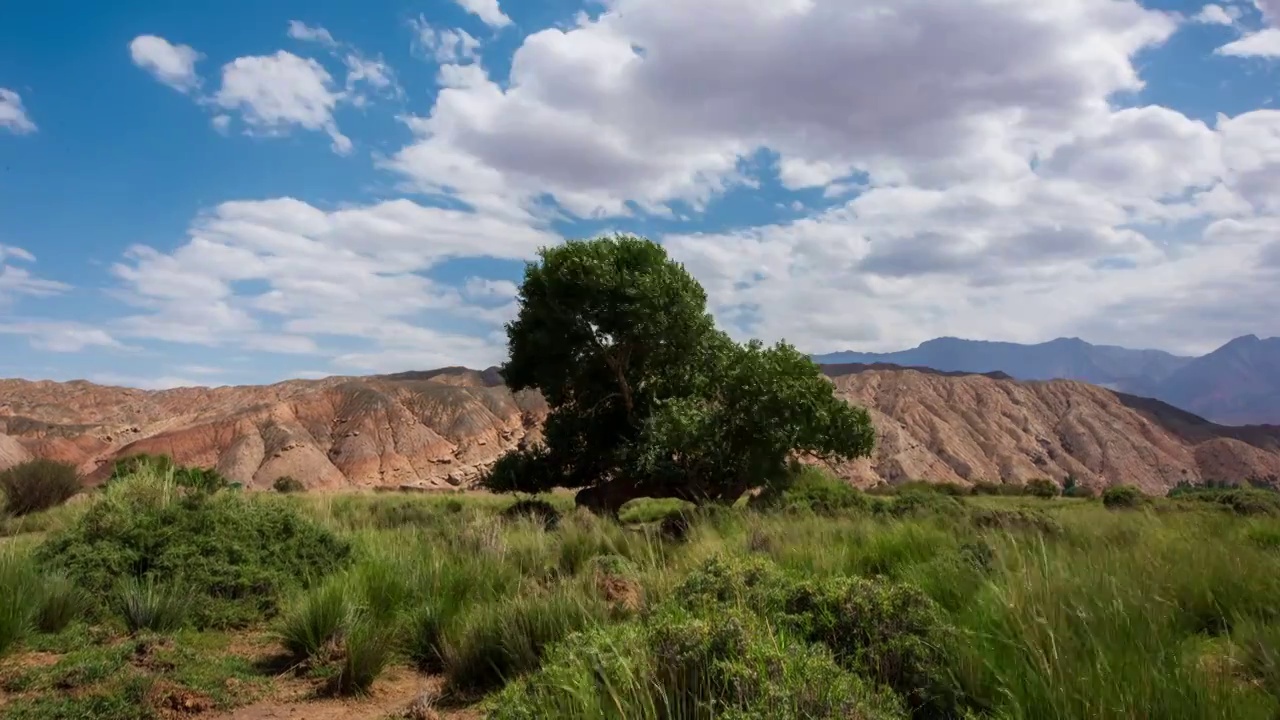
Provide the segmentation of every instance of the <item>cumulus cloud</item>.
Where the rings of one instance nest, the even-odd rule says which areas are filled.
[[[195,65],[202,55],[188,45],[175,45],[161,37],[153,35],[141,35],[134,38],[128,46],[133,63],[153,76],[157,80],[181,92],[187,93],[199,87],[201,81],[195,70]]]
[[[887,181],[944,185],[977,173],[995,176],[1019,169],[1036,146],[1105,117],[1110,93],[1142,87],[1130,56],[1168,37],[1177,26],[1172,18],[1130,2],[1084,0],[1056,3],[889,1],[867,4],[820,0],[806,3],[616,0],[605,13],[568,30],[548,29],[529,36],[515,53],[508,81],[499,84],[477,65],[441,67],[442,90],[430,115],[410,123],[418,138],[387,164],[426,192],[447,190],[478,207],[527,207],[548,193],[568,212],[582,217],[627,215],[632,203],[647,211],[665,213],[674,200],[699,208],[740,180],[739,160],[764,147],[781,154],[786,183],[794,187],[869,172]]]
[[[1204,5],[1191,19],[1197,23],[1232,26],[1240,18],[1240,10],[1234,6],[1225,7],[1215,4]]]
[[[1262,57],[1271,58],[1280,57],[1280,28],[1268,28],[1252,33],[1219,48],[1215,52],[1223,55],[1239,57]]]
[[[287,33],[289,37],[302,41],[315,42],[328,46],[336,46],[337,43],[332,35],[326,28],[318,26],[309,26],[305,23],[297,20],[290,20],[288,24]]]
[[[440,30],[414,20],[419,46],[437,60],[440,93],[425,116],[403,118],[413,139],[381,162],[411,189],[461,202],[470,210],[448,210],[400,200],[328,210],[290,199],[226,203],[195,220],[184,244],[170,252],[136,248],[115,270],[138,313],[111,328],[118,335],[254,347],[267,343],[326,354],[344,371],[374,372],[449,364],[488,365],[502,357],[501,321],[514,313],[514,283],[475,276],[453,286],[431,278],[440,262],[461,257],[521,258],[556,239],[544,230],[550,217],[598,218],[623,228],[637,212],[680,222],[736,187],[761,184],[760,166],[819,210],[790,222],[661,237],[671,253],[704,282],[718,320],[739,337],[785,338],[808,350],[899,349],[940,334],[1036,342],[1059,335],[1196,352],[1242,333],[1280,334],[1273,292],[1280,264],[1280,112],[1259,109],[1204,121],[1163,106],[1124,107],[1144,85],[1134,58],[1170,38],[1180,18],[1124,0],[1038,2],[926,0],[738,0],[610,0],[599,15],[523,39],[504,78],[491,75],[476,59],[480,41],[460,30]],[[227,110],[259,115],[262,132],[293,125],[326,130],[343,95],[325,74],[295,104],[264,91],[242,92]],[[1227,4],[1201,8],[1201,23],[1235,17]]]
[[[499,28],[512,24],[510,18],[502,12],[498,0],[455,0],[460,6],[480,19],[490,27]]]
[[[455,210],[425,207],[403,199],[327,212],[295,199],[224,203],[194,222],[186,243],[169,253],[138,246],[112,270],[124,284],[123,296],[144,311],[119,321],[113,327],[120,335],[208,345],[233,345],[271,352],[315,352],[327,340],[346,347],[353,342],[368,349],[340,353],[340,363],[360,370],[387,369],[388,358],[429,357],[452,352],[471,361],[495,362],[501,355],[500,343],[432,328],[432,319],[458,318],[491,323],[490,303],[473,307],[459,288],[435,282],[426,273],[449,258],[480,256],[520,259],[556,238],[543,230]],[[496,282],[485,299],[499,298],[511,288]]]
[[[466,63],[478,61],[480,42],[464,30],[458,29],[439,29],[431,25],[422,15],[417,18],[409,20],[409,24],[415,33],[414,48],[440,63]]]
[[[20,96],[17,92],[4,88],[0,88],[0,127],[16,134],[25,134],[37,131],[37,126],[29,118]]]
[[[331,139],[334,152],[347,155],[352,149],[352,141],[340,132],[333,117],[333,109],[343,98],[342,92],[334,88],[332,77],[319,62],[281,50],[273,55],[240,57],[223,66],[221,87],[213,98],[219,106],[230,111],[238,111],[251,130],[268,135],[285,133],[294,125],[310,130],[326,132]]]

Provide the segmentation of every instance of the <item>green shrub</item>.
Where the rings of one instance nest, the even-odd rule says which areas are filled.
[[[166,633],[179,629],[185,621],[187,613],[187,593],[157,583],[152,576],[144,579],[130,578],[120,581],[116,589],[114,597],[117,609],[129,632],[135,634],[144,630]]]
[[[338,581],[330,581],[305,594],[283,613],[276,632],[279,641],[290,657],[299,662],[320,658],[332,653],[333,648],[350,626],[353,615],[353,610],[345,583]]]
[[[0,495],[4,495],[4,511],[16,516],[22,516],[56,507],[65,502],[81,490],[81,479],[74,466],[46,459],[36,459],[16,465],[0,473]]]
[[[987,481],[977,481],[971,486],[969,494],[974,495],[997,496],[1021,496],[1026,494],[1026,486],[1020,483],[995,483]]]
[[[530,498],[517,501],[503,511],[502,516],[508,519],[516,519],[527,518],[539,523],[547,530],[554,530],[559,524],[562,515],[551,503],[545,500],[534,498]]]
[[[185,492],[164,476],[143,474],[111,485],[102,501],[95,503],[78,522],[51,536],[36,552],[37,561],[46,568],[63,571],[75,584],[99,598],[109,595],[119,577],[153,578],[163,584],[188,590],[193,621],[199,626],[238,626],[274,615],[285,592],[316,579],[348,561],[350,545],[282,500],[231,493]]]
[[[106,484],[111,484],[115,482],[141,474],[170,475],[176,470],[176,466],[171,457],[164,455],[155,455],[142,453],[119,458],[114,462],[111,475],[107,479]]]
[[[1139,507],[1146,502],[1146,496],[1136,487],[1129,485],[1115,485],[1107,488],[1102,495],[1102,502],[1108,509],[1127,509]]]
[[[355,623],[346,635],[342,647],[342,658],[333,681],[333,690],[340,695],[365,695],[389,662],[394,648],[393,628],[380,625],[369,618]]]
[[[1058,521],[1042,512],[1024,509],[986,508],[976,508],[971,513],[970,518],[973,525],[981,529],[994,529],[1006,531],[1031,531],[1053,536],[1059,535],[1064,530]]]
[[[1025,488],[1026,495],[1048,499],[1054,498],[1059,496],[1061,492],[1058,486],[1050,480],[1044,479],[1034,479],[1026,483]]]
[[[603,619],[608,612],[602,603],[563,587],[541,595],[527,595],[478,606],[461,616],[456,624],[448,629],[444,651],[444,669],[449,687],[465,692],[491,690],[516,677],[537,668],[546,649],[570,634]]]
[[[756,558],[744,560],[715,557],[693,570],[671,595],[674,601],[690,608],[719,608],[712,616],[731,606],[749,607],[803,639],[825,645],[843,667],[896,690],[915,712],[942,716],[957,710],[961,695],[945,665],[941,650],[951,633],[937,605],[918,588],[904,584],[859,578],[837,577],[822,581],[797,580],[767,561]]]
[[[281,476],[274,481],[272,486],[275,491],[281,493],[293,493],[302,492],[306,489],[302,482],[290,476]]]
[[[847,482],[830,474],[818,467],[793,464],[789,480],[775,488],[769,488],[751,500],[752,507],[763,509],[791,511],[809,511],[821,514],[831,514],[853,510],[868,510],[871,504],[866,496]]]
[[[92,607],[92,600],[86,593],[65,576],[60,574],[48,574],[41,580],[34,613],[34,626],[41,633],[51,634],[60,632],[72,622],[85,616]]]
[[[1063,497],[1082,499],[1093,499],[1097,497],[1096,491],[1088,486],[1080,485],[1076,485],[1069,488],[1064,488],[1063,493]]]
[[[38,572],[29,555],[14,549],[0,546],[0,656],[31,631],[36,608],[36,603],[40,590],[40,580]]]
[[[943,493],[913,488],[898,493],[890,503],[875,507],[879,511],[897,517],[903,517],[929,515],[956,515],[963,512],[964,507],[960,499],[948,493]]]

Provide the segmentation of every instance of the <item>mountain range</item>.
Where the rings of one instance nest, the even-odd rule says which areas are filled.
[[[82,382],[0,380],[0,470],[36,456],[74,463],[92,484],[105,479],[116,459],[139,453],[166,454],[185,465],[213,468],[248,487],[268,490],[279,477],[290,476],[314,491],[368,488],[437,489],[468,487],[507,450],[539,441],[548,406],[536,392],[511,393],[494,370],[445,369],[393,375],[296,380],[269,385],[148,391]],[[1280,426],[1225,427],[1157,401],[1073,380],[1018,381],[1001,372],[982,374],[909,369],[888,365],[829,365],[824,368],[839,396],[870,411],[878,436],[873,456],[831,467],[836,473],[861,487],[919,479],[960,483],[1072,478],[1094,488],[1126,483],[1160,494],[1182,481],[1266,479],[1280,478]]]
[[[1062,338],[1039,344],[981,341],[945,337],[927,341],[912,349],[888,353],[840,352],[812,356],[819,364],[878,364],[928,368],[946,372],[983,373],[1001,372],[1020,380],[1074,379],[1131,394],[1157,399],[1223,425],[1280,424],[1280,338],[1261,339],[1252,334],[1235,339],[1205,355],[1197,357],[1180,356],[1158,350],[1136,350],[1116,346],[1094,345],[1078,338]]]

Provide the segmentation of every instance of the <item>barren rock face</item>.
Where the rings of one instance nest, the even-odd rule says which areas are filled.
[[[379,487],[444,488],[468,486],[506,450],[538,440],[547,408],[537,393],[512,393],[496,383],[493,373],[453,369],[378,377],[291,381],[270,386],[182,389],[154,392],[75,383],[0,381],[0,469],[37,456],[77,463],[93,482],[106,476],[115,458],[142,452],[168,454],[181,464],[210,467],[249,487],[268,488],[276,478],[289,475],[315,490]],[[1063,480],[1069,473],[1086,485],[1134,484],[1159,493],[1183,480],[1232,480],[1280,474],[1280,427],[1222,428],[1157,402],[1130,397],[1076,381],[1024,382],[977,375],[947,375],[911,370],[849,366],[833,370],[838,394],[870,410],[879,436],[875,456],[833,468],[859,486],[918,479],[949,482]]]
[[[71,383],[0,381],[0,468],[37,455],[76,463],[91,481],[102,480],[117,457],[143,453],[171,455],[180,464],[216,468],[233,481],[268,489],[277,477],[292,476],[309,488],[324,490],[386,486],[454,487],[472,481],[500,456],[536,431],[547,410],[540,397],[486,384],[487,376],[469,371],[418,379],[422,374],[388,378],[332,378],[315,381],[291,381],[271,386],[173,390],[154,392]]]

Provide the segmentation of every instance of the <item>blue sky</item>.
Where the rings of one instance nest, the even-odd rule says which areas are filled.
[[[365,2],[74,3],[63,0],[8,9],[0,29],[0,376],[91,380],[144,387],[267,382],[296,377],[499,363],[521,264],[541,245],[618,229],[657,238],[705,284],[716,318],[737,337],[784,338],[812,351],[901,349],[938,335],[1034,342],[1069,334],[1100,342],[1202,353],[1240,334],[1280,335],[1280,303],[1273,290],[1280,268],[1279,1],[1222,2],[876,0],[854,5],[836,0],[689,0]]]

